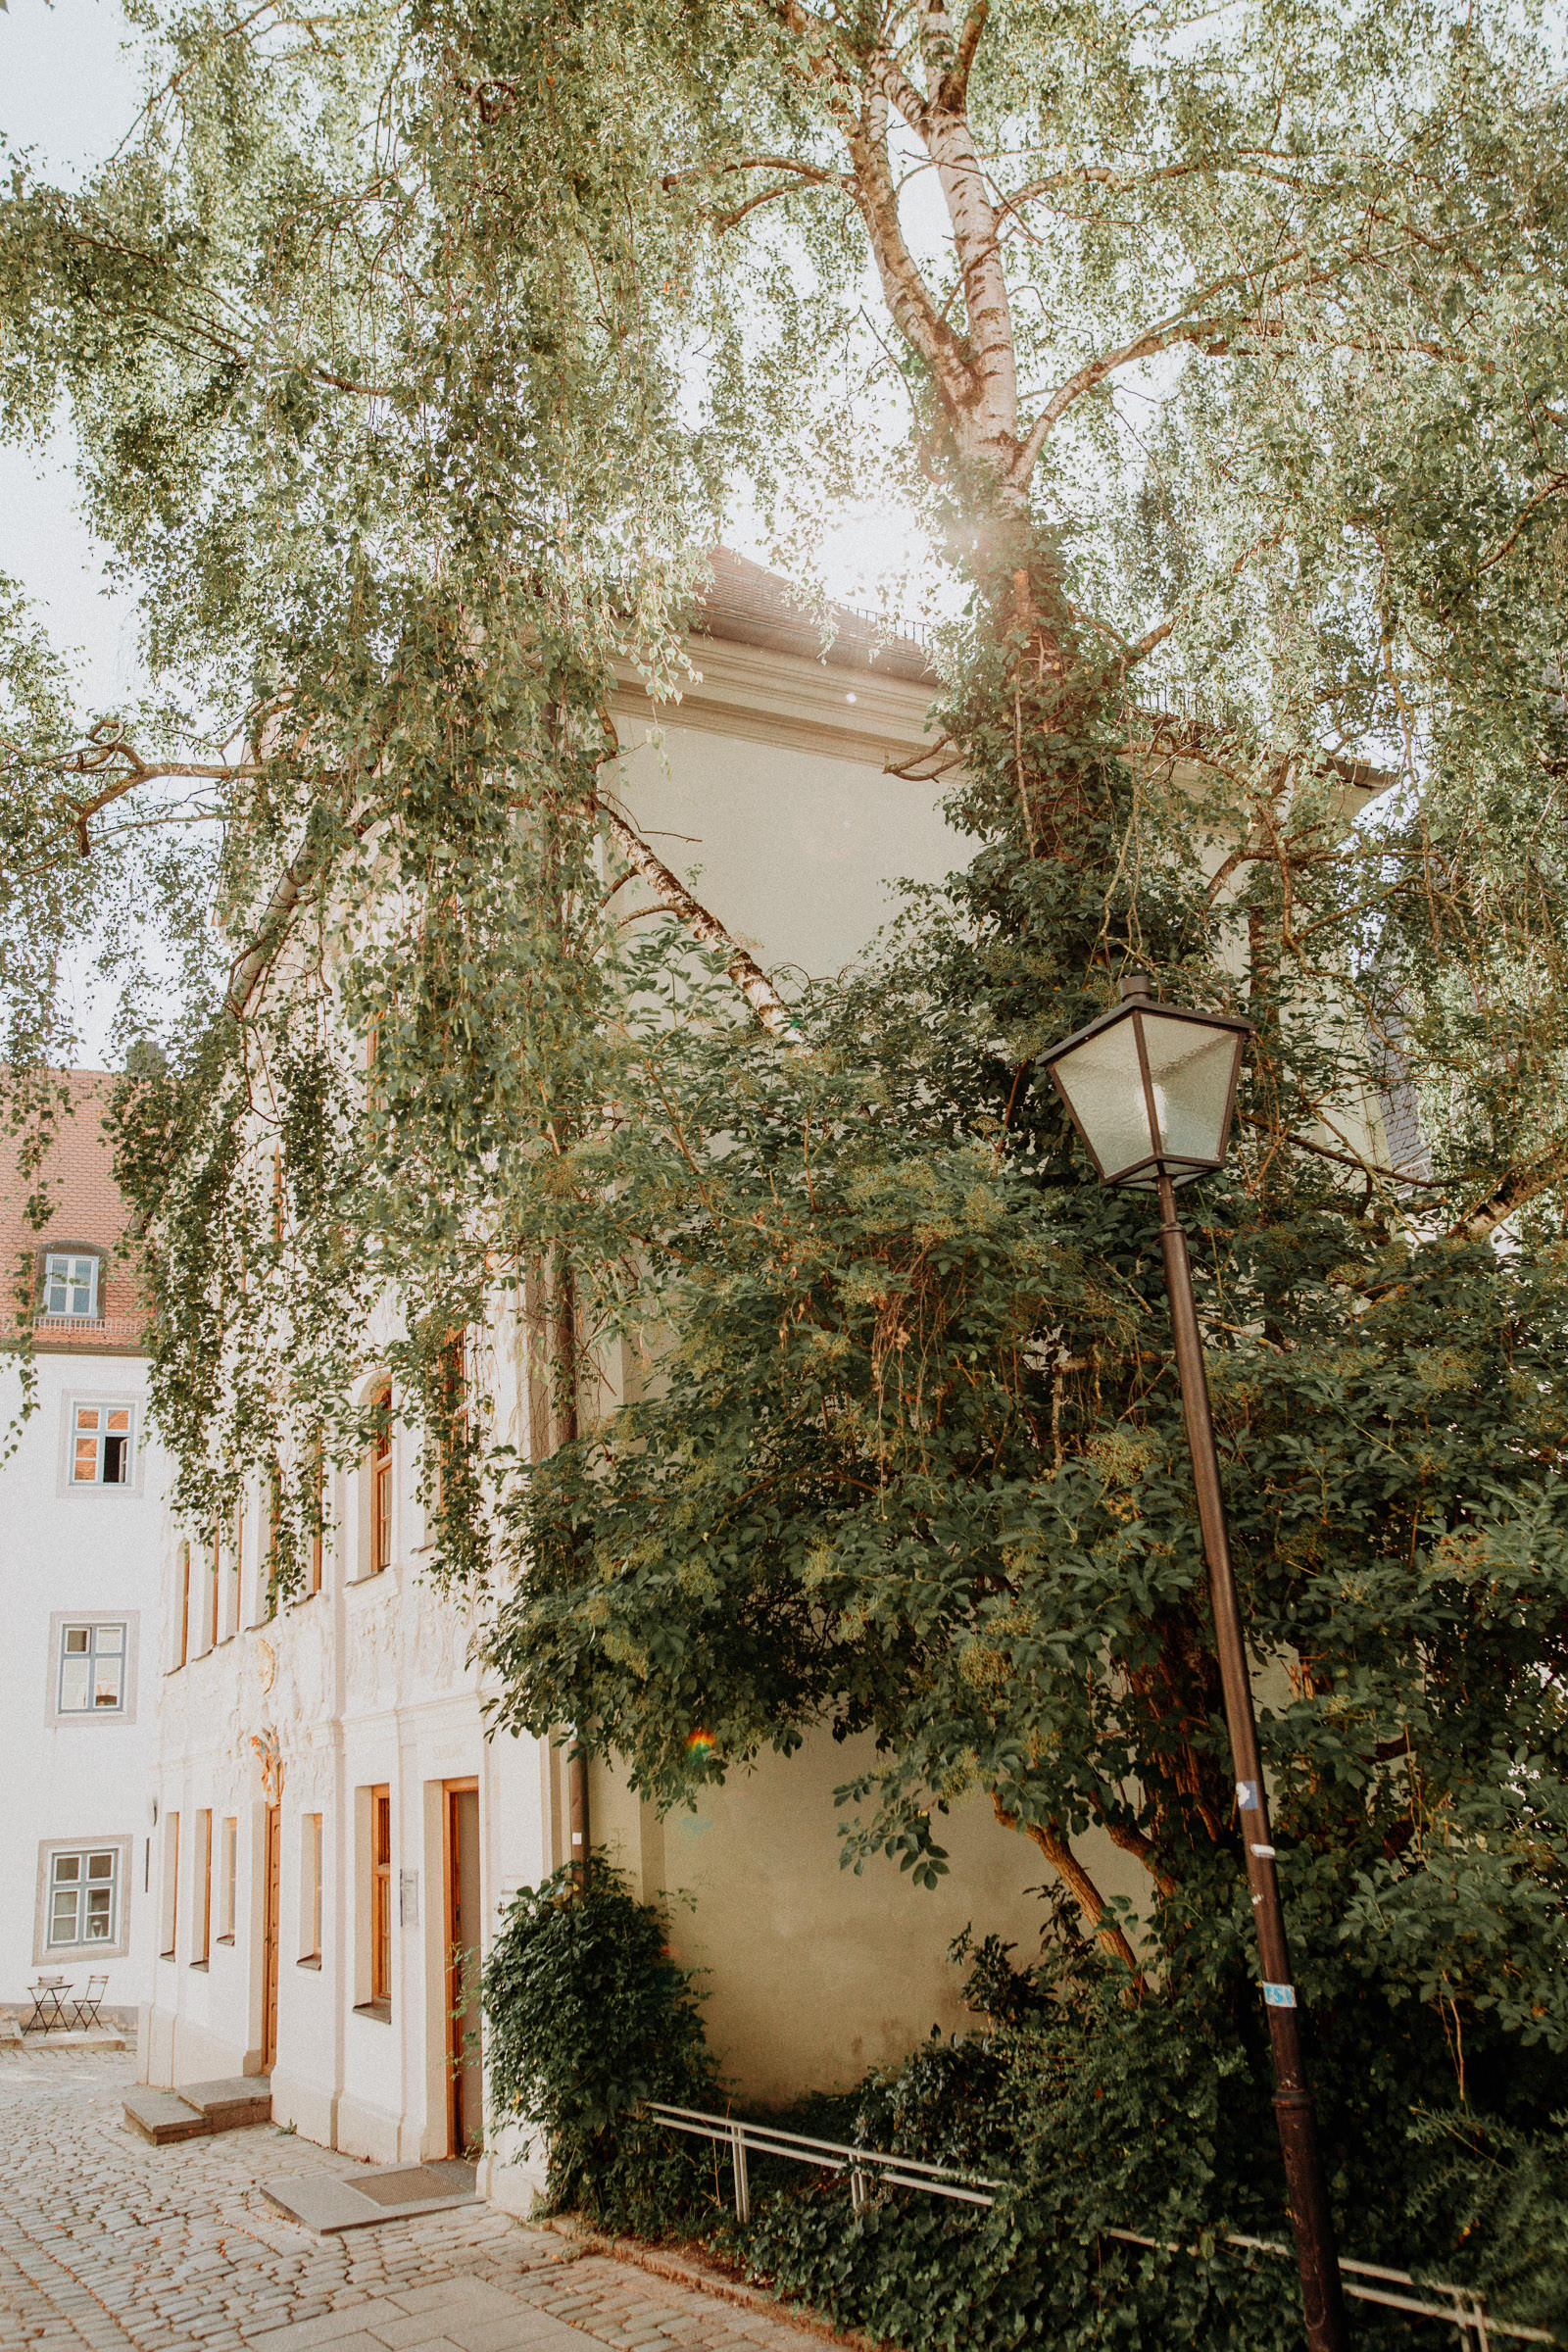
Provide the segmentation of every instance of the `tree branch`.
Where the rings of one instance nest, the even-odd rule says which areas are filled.
[[[976,0],[969,12],[957,43],[953,65],[945,76],[938,94],[940,104],[952,111],[966,107],[971,69],[989,14],[988,0]]]
[[[1274,1134],[1291,1147],[1330,1161],[1349,1167],[1367,1176],[1415,1189],[1446,1190],[1442,1180],[1413,1177],[1381,1166],[1349,1152],[1337,1151],[1291,1131],[1276,1128],[1272,1121],[1260,1115],[1238,1109],[1235,1113],[1237,1118],[1258,1130]]]
[[[1138,1998],[1147,1990],[1144,1975],[1127,1936],[1113,1917],[1107,1915],[1105,1901],[1096,1884],[1055,1825],[1019,1824],[1017,1816],[1005,1809],[999,1794],[993,1791],[993,1804],[997,1820],[1004,1829],[1015,1830],[1022,1826],[1025,1835],[1038,1846],[1067,1886],[1083,1914],[1090,1931],[1104,1951],[1127,1969]]]
[[[1194,600],[1189,599],[1164,620],[1136,641],[1126,654],[1123,663],[1124,672],[1144,660],[1171,635]],[[1266,548],[1278,544],[1283,534],[1283,525],[1257,538],[1230,564],[1221,577],[1232,578],[1239,576],[1252,558]]]
[[[674,874],[601,794],[595,803],[618,851],[665,910],[673,914],[699,942],[721,953],[729,975],[751,1005],[764,1029],[781,1043],[801,1043],[793,1012],[768,976],[711,913],[697,901]]]
[[[1449,1238],[1487,1239],[1516,1208],[1568,1177],[1568,1146],[1561,1145],[1521,1168],[1511,1169],[1484,1200],[1471,1208],[1449,1231]]]
[[[1096,387],[1119,368],[1159,353],[1184,341],[1210,341],[1228,325],[1221,317],[1184,318],[1161,320],[1129,342],[1087,363],[1059,386],[1036,419],[1018,452],[1014,470],[1020,485],[1026,481],[1052,428],[1079,397]],[[1205,290],[1201,298],[1205,303],[1234,280],[1221,280]]]

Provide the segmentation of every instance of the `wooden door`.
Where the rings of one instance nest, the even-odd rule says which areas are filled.
[[[270,2073],[276,2055],[277,2026],[280,1867],[280,1805],[270,1803],[266,1810],[266,1847],[263,1895],[264,1983],[263,2072]]]
[[[467,2154],[482,2145],[483,2126],[479,1985],[481,1903],[480,1890],[479,1801],[476,1781],[446,1786],[446,1838],[447,2046],[449,2086],[449,2145],[454,2156]]]

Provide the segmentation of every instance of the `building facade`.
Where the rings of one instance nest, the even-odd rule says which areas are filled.
[[[153,1947],[153,1756],[156,1743],[165,1459],[146,1426],[146,1370],[133,1266],[118,1253],[126,1223],[100,1116],[110,1080],[94,1072],[69,1074],[72,1108],[39,1174],[52,1210],[41,1230],[23,1211],[35,1183],[7,1159],[0,1208],[10,1268],[32,1295],[32,1409],[24,1417],[22,1362],[13,1350],[2,1374],[13,1447],[0,1469],[0,1600],[5,1636],[0,1657],[0,1769],[8,1795],[0,1823],[0,2002],[31,2016],[29,1988],[45,1978],[67,1980],[66,2010],[93,1995],[124,2019],[151,1996]]]
[[[486,1738],[486,1690],[471,1655],[477,1622],[467,1604],[431,1587],[416,1447],[389,1397],[384,1436],[355,1473],[330,1480],[329,1528],[301,1592],[270,1616],[264,1496],[215,1542],[170,1526],[157,1641],[164,1663],[157,1769],[155,1989],[142,2026],[142,2079],[166,2086],[237,2074],[270,2075],[273,2117],[321,2143],[388,2163],[475,2149],[485,2136],[475,1980],[506,1898],[570,1856],[566,1760],[550,1741]],[[765,967],[832,971],[852,961],[893,910],[900,880],[938,881],[972,853],[943,819],[939,786],[888,772],[923,751],[934,681],[918,646],[887,646],[846,614],[831,649],[757,567],[722,559],[693,650],[699,674],[676,707],[656,710],[630,676],[612,707],[621,746],[617,789],[632,823]],[[591,1773],[593,1837],[648,1898],[668,1895],[677,1956],[705,1973],[708,2034],[737,2095],[761,2101],[843,2082],[966,2022],[944,1948],[971,1920],[1025,1945],[1038,1934],[1039,1852],[980,1801],[943,1825],[952,1867],[935,1890],[913,1887],[893,1862],[841,1872],[832,1793],[856,1762],[825,1737],[706,1794],[701,1808],[661,1822],[605,1763]],[[496,1441],[533,1450],[525,1337],[508,1305],[483,1337]],[[525,2211],[538,2174],[506,2133],[480,2172],[494,2200]],[[1139,1894],[1138,1864],[1097,1838],[1091,1863],[1104,1891]]]

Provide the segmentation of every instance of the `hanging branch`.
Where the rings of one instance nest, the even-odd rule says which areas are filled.
[[[783,1043],[800,1044],[800,1036],[793,1012],[765,972],[715,917],[700,904],[650,847],[602,796],[596,796],[596,805],[620,855],[662,906],[702,944],[723,955],[727,973],[746,998],[768,1034]]]

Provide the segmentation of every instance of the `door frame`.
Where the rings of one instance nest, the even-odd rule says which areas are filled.
[[[281,1806],[280,1799],[265,1805],[263,1848],[262,1926],[262,2073],[270,2074],[276,2058],[279,1969],[281,1864]]]
[[[455,1955],[459,1944],[454,1931],[454,1915],[459,1906],[460,1852],[456,1827],[458,1799],[466,1795],[474,1796],[476,1818],[481,1800],[478,1775],[467,1775],[441,1782],[442,1895],[441,1921],[443,2008],[444,2014],[443,2064],[446,2081],[446,2136],[448,2153],[459,2158],[466,2153],[462,2138],[460,2024],[457,2012],[461,1982]],[[478,1951],[478,1936],[473,1935],[472,1949]],[[482,1880],[482,1843],[478,1860]]]

